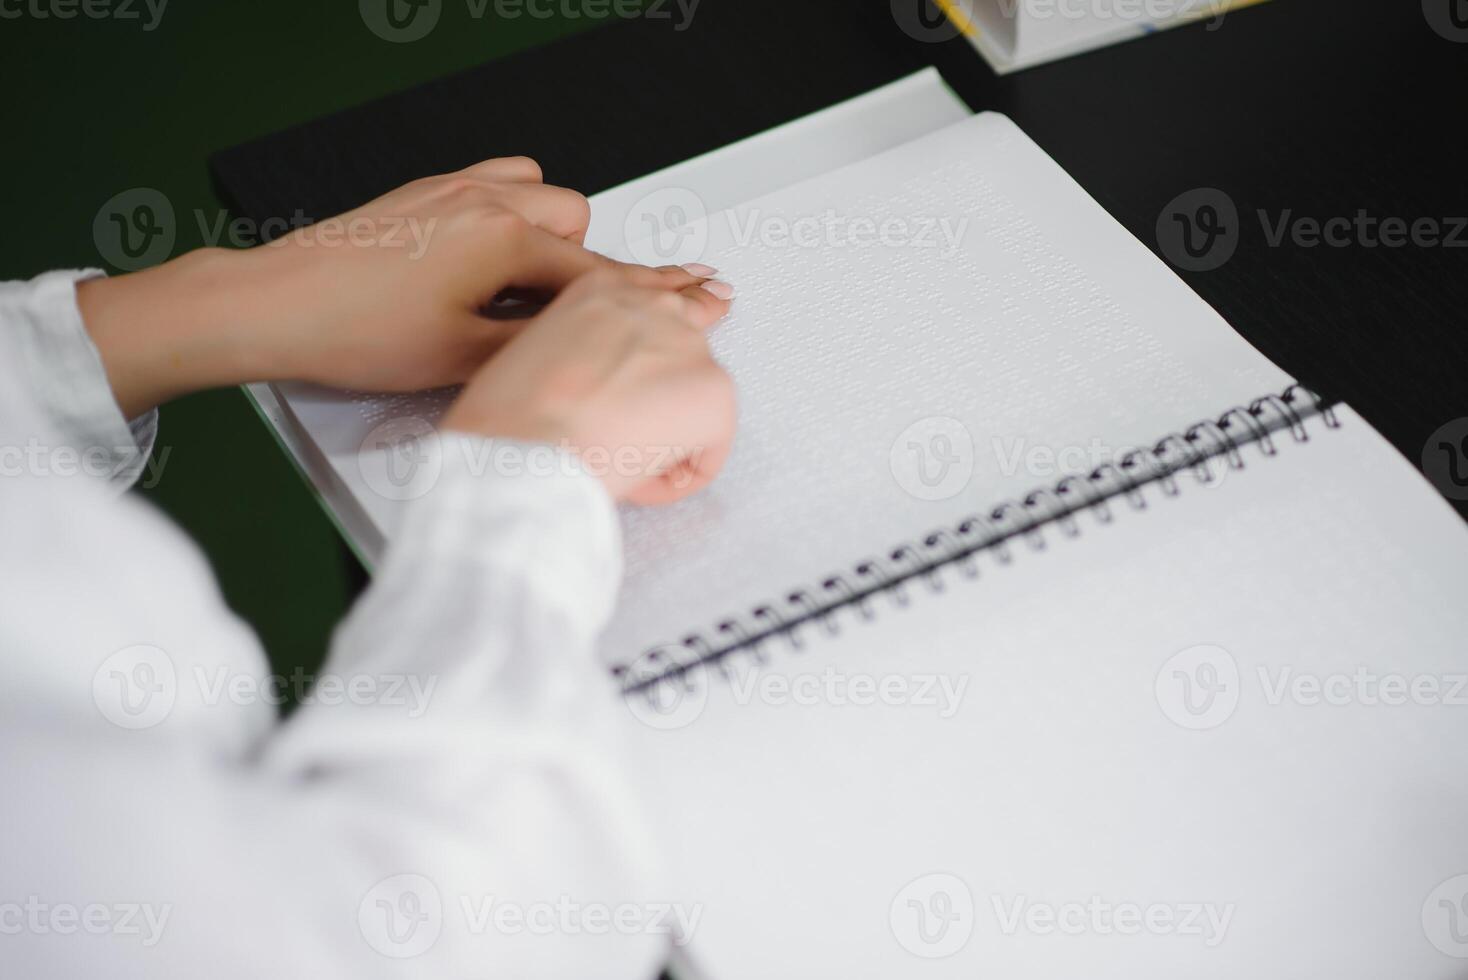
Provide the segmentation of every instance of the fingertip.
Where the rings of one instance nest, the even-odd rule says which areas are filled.
[[[731,305],[730,301],[719,297],[705,288],[706,283],[684,287],[679,293],[686,299],[691,316],[696,325],[705,328],[710,327],[729,312]]]
[[[709,472],[688,461],[681,461],[670,470],[648,479],[627,491],[624,497],[625,501],[637,506],[662,506],[680,501],[701,491],[711,483],[717,472]]]
[[[718,280],[708,280],[699,284],[699,288],[705,291],[719,300],[726,302],[732,301],[735,294],[734,287],[729,283]]]
[[[624,501],[635,506],[659,506],[675,502],[681,497],[674,487],[660,475],[649,479],[628,490],[623,497]]]
[[[718,273],[716,269],[703,263],[691,262],[680,265],[666,265],[651,267],[634,266],[634,268],[645,268],[658,277],[659,283],[668,288],[681,290],[687,286],[700,284]]]
[[[702,281],[700,277],[690,272],[686,268],[674,265],[657,267],[652,270],[657,277],[658,285],[664,288],[672,290],[681,290],[691,286],[695,286]]]

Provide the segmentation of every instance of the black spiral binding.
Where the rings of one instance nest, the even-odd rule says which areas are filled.
[[[722,664],[733,654],[748,651],[760,663],[767,658],[762,644],[779,638],[798,650],[805,644],[799,630],[810,624],[835,635],[841,629],[835,614],[854,607],[865,621],[877,616],[872,600],[886,596],[900,606],[908,604],[908,585],[921,582],[934,592],[944,589],[943,571],[957,565],[970,579],[979,576],[976,555],[989,551],[1004,565],[1011,560],[1008,543],[1023,538],[1035,549],[1044,549],[1043,529],[1055,524],[1069,538],[1081,533],[1076,516],[1089,510],[1100,524],[1112,521],[1109,503],[1119,497],[1139,511],[1148,505],[1142,489],[1157,483],[1168,497],[1180,493],[1175,476],[1191,467],[1204,482],[1212,477],[1208,463],[1221,458],[1228,469],[1243,470],[1242,448],[1255,444],[1265,457],[1276,455],[1274,436],[1287,430],[1296,443],[1309,440],[1304,422],[1319,415],[1329,429],[1340,426],[1330,403],[1298,383],[1277,395],[1271,394],[1163,438],[1152,447],[1129,451],[1115,463],[1104,463],[1087,475],[1067,477],[1055,485],[1034,490],[1018,501],[1004,501],[986,513],[969,517],[952,528],[935,530],[917,542],[900,544],[880,558],[869,558],[853,566],[849,574],[832,574],[813,587],[792,590],[783,600],[757,606],[747,616],[721,620],[710,633],[690,635],[681,642],[650,648],[636,662],[638,670],[624,664],[613,669],[626,695],[643,694],[664,683],[691,685],[695,669]]]

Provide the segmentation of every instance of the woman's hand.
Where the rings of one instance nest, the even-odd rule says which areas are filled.
[[[83,318],[98,347],[119,404],[129,417],[190,391],[259,380],[299,380],[362,390],[403,392],[463,381],[527,322],[489,319],[481,311],[505,291],[551,296],[585,273],[620,265],[581,247],[589,216],[587,201],[574,191],[545,185],[535,162],[522,158],[489,160],[457,173],[418,180],[337,218],[307,226],[270,244],[241,252],[205,249],[138,274],[82,283],[77,292]],[[640,282],[650,289],[679,290],[705,281],[683,269],[644,270]]]
[[[646,504],[670,502],[703,488],[721,469],[732,442],[736,416],[733,383],[710,355],[704,331],[729,311],[728,289],[691,286],[670,292],[659,273],[645,269],[600,270],[577,280],[477,372],[443,420],[446,428],[482,435],[563,445],[578,450],[589,471],[600,478],[614,499]]]

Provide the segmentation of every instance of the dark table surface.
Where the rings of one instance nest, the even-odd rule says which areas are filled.
[[[1220,205],[1224,232],[1205,272],[1178,267],[1179,274],[1258,348],[1298,379],[1353,406],[1415,464],[1441,450],[1436,431],[1468,415],[1468,331],[1464,327],[1468,293],[1468,139],[1460,100],[1468,84],[1468,21],[1452,0],[1279,0],[1012,75],[996,77],[962,37],[935,42],[911,25],[905,0],[857,5],[846,0],[703,0],[692,19],[642,17],[602,27],[217,154],[211,161],[220,193],[248,218],[333,215],[407,180],[499,155],[528,154],[542,161],[548,180],[593,193],[934,65],[973,109],[1006,112],[1135,236],[1175,264],[1194,264],[1158,234],[1181,206],[1196,220],[1198,203]],[[1309,243],[1310,220],[1335,223],[1331,242]],[[1421,231],[1416,242],[1395,243],[1387,218]]]

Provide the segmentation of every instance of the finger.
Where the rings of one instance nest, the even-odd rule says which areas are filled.
[[[689,479],[669,473],[653,477],[627,491],[624,501],[637,506],[660,506],[673,503],[688,495],[691,491],[682,489],[688,485]],[[684,465],[680,462],[677,467],[681,471]]]
[[[562,238],[570,239],[580,245],[584,240],[590,218],[590,205],[584,196],[570,189],[548,185],[527,183],[511,183],[497,187],[496,191],[503,204],[520,214],[534,225]]]
[[[523,230],[523,241],[517,242],[511,252],[509,265],[501,268],[501,281],[496,284],[495,293],[506,289],[523,290],[543,297],[558,293],[576,279],[593,272],[602,272],[607,286],[629,286],[664,291],[679,291],[698,285],[702,279],[678,267],[654,268],[617,261],[534,227]],[[490,246],[502,252],[502,243],[492,240]]]
[[[525,156],[515,156],[489,159],[465,168],[458,173],[476,179],[490,182],[543,183],[543,174],[540,165],[532,158]]]
[[[593,269],[600,277],[594,282],[588,281],[583,284],[590,288],[611,288],[622,289],[630,287],[648,290],[660,294],[678,291],[688,286],[690,279],[694,284],[699,281],[682,272],[669,273],[607,259],[604,266]],[[500,298],[543,305],[556,294],[552,289],[510,287],[501,291]]]
[[[714,278],[719,272],[716,268],[700,262],[690,262],[677,266],[661,266],[662,270],[681,270],[701,280]]]
[[[606,271],[618,276],[618,284],[655,290],[676,292],[704,283],[708,277],[688,271],[687,267],[673,266],[651,267],[607,258]],[[712,268],[705,266],[699,267],[713,273]]]
[[[664,472],[652,477],[629,490],[625,498],[627,502],[641,506],[657,506],[672,503],[697,493],[704,489],[717,477],[728,457],[729,447],[726,443],[715,446],[694,448]]]
[[[671,465],[628,490],[623,498],[634,504],[651,505],[670,503],[699,492],[712,482],[723,468],[731,452],[736,425],[737,408],[732,381],[723,370],[710,361],[706,368],[686,375],[691,384],[677,399],[686,408],[681,420],[690,427],[679,441],[683,445]]]
[[[726,315],[730,308],[730,302],[711,293],[702,285],[689,286],[677,291],[668,290],[655,283],[643,286],[636,285],[632,280],[643,277],[636,270],[628,271],[613,270],[587,279],[576,288],[584,292],[604,290],[618,294],[619,302],[641,313],[645,325],[665,324],[669,330],[679,331],[693,329],[701,333]]]
[[[499,262],[497,282],[493,283],[493,294],[507,289],[526,290],[543,295],[558,293],[573,281],[592,272],[615,273],[620,264],[580,245],[536,227],[525,227],[516,232],[516,240],[508,247],[494,235],[488,245]]]
[[[674,291],[653,287],[639,287],[629,283],[627,277],[615,273],[588,279],[584,285],[578,284],[577,289],[587,292],[603,289],[616,295],[617,302],[630,310],[644,327],[663,329],[677,333],[695,332],[700,334],[725,314],[729,305],[696,286]]]
[[[616,262],[616,267],[630,284],[638,287],[668,291],[679,291],[699,284],[706,279],[679,266],[651,267],[627,263]]]
[[[686,317],[691,324],[701,329],[708,329],[729,313],[732,303],[732,289],[724,290],[711,290],[709,286],[728,286],[715,280],[706,283],[685,287],[679,293],[685,300]]]

